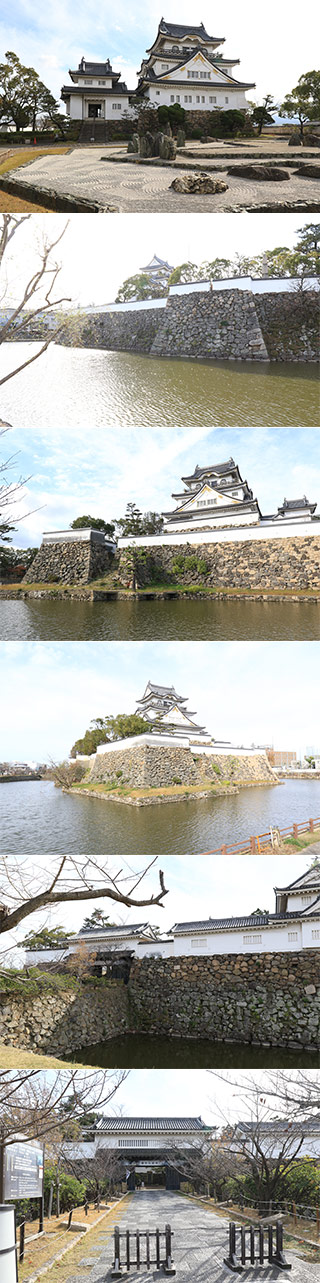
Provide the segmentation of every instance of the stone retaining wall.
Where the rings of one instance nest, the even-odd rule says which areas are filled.
[[[126,548],[121,551],[117,573],[123,586],[144,587],[153,583],[184,583],[188,585],[201,585],[219,588],[295,590],[320,589],[320,526],[319,522],[319,538],[298,537],[279,538],[262,542],[250,540],[250,535],[240,543],[231,542],[206,544],[204,533],[202,543],[195,546],[187,543],[182,546],[159,545],[151,548]]]
[[[220,359],[291,361],[319,361],[319,294],[313,291],[254,294],[250,291],[230,289],[170,296],[164,308],[153,307],[134,311],[93,313],[89,315],[80,312],[73,319],[70,328],[59,333],[58,340],[60,345],[144,353],[149,353],[155,356],[203,359]],[[13,340],[39,340],[46,336],[50,325],[42,318],[20,326],[17,332],[9,336]],[[62,322],[59,314],[57,324]]]
[[[108,571],[113,561],[113,556],[109,549],[101,543],[89,540],[83,541],[76,540],[72,541],[42,544],[34,560],[29,567],[22,582],[32,583],[50,582],[69,583],[87,583]]]
[[[127,988],[120,980],[97,987],[91,986],[78,992],[70,989],[57,993],[44,993],[36,996],[20,997],[0,991],[0,1042],[26,1050],[41,1051],[58,1057],[70,1055],[82,1046],[93,1045],[125,1032],[128,1028],[128,1003]]]
[[[147,958],[133,960],[128,987],[119,981],[84,988],[78,993],[72,991],[20,997],[0,991],[0,1043],[57,1056],[70,1056],[82,1047],[99,1043],[126,1032],[156,1036],[200,1038],[249,1044],[318,1049],[320,1044],[320,951],[312,949],[297,953],[247,954],[184,957],[163,959]]]
[[[161,325],[151,347],[151,355],[156,356],[179,356],[206,359],[268,360],[268,354],[258,319],[253,295],[250,291],[225,290],[206,293],[194,293],[169,297]]]
[[[320,1044],[320,950],[308,950],[300,953],[229,955],[158,960],[154,959],[134,960],[130,979],[130,1025],[146,1034],[200,1038],[260,1045],[271,1044],[276,1046],[318,1048]]]
[[[227,780],[233,783],[242,782],[249,784],[262,782],[276,784],[278,781],[265,755],[257,752],[254,757],[248,756],[237,757],[235,749],[226,756],[214,751],[210,757],[198,750],[180,747],[138,745],[134,747],[120,749],[116,752],[99,753],[93,760],[89,777],[91,783],[112,782],[118,787],[125,784],[133,788],[161,788],[177,783],[189,785],[207,785],[212,782],[223,784]]]
[[[263,333],[269,356],[271,361],[312,361],[319,360],[319,294],[306,290],[302,292],[293,289],[289,293],[263,293],[255,295],[256,312]]]

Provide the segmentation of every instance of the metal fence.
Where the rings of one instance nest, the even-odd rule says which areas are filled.
[[[122,1278],[124,1268],[128,1273],[132,1267],[139,1271],[141,1266],[146,1266],[148,1270],[155,1265],[157,1269],[163,1268],[165,1275],[175,1275],[176,1271],[173,1265],[172,1250],[172,1235],[171,1226],[167,1224],[164,1231],[160,1231],[158,1227],[153,1231],[148,1230],[144,1231],[132,1231],[128,1229],[121,1231],[117,1225],[114,1229],[114,1261],[111,1278]]]
[[[252,1224],[248,1227],[244,1226],[237,1227],[234,1221],[229,1223],[229,1250],[228,1257],[224,1258],[224,1262],[232,1272],[240,1273],[247,1264],[263,1266],[267,1267],[271,1265],[280,1269],[291,1269],[283,1254],[283,1226],[280,1220],[266,1226]]]

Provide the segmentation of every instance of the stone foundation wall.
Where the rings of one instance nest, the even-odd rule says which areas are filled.
[[[122,1033],[128,1029],[128,1000],[127,987],[120,981],[114,981],[95,987],[90,985],[77,993],[71,989],[56,993],[47,992],[37,996],[18,997],[0,992],[0,1042],[28,1050],[41,1051],[56,1056],[70,1055],[82,1046],[93,1045]]]
[[[143,1033],[209,1039],[261,1045],[272,1044],[276,1046],[318,1048],[320,1041],[320,950],[308,950],[302,953],[248,954],[156,960],[152,959],[134,960],[130,979],[130,1025]]]
[[[184,583],[188,585],[201,585],[219,588],[295,590],[320,589],[320,526],[319,522],[319,538],[311,537],[281,538],[265,541],[250,540],[250,535],[242,542],[233,542],[206,544],[204,533],[202,543],[195,546],[187,543],[182,546],[162,545],[150,548],[126,548],[121,550],[118,572],[120,582],[125,586],[144,587],[153,583]]]
[[[268,360],[268,354],[258,319],[253,294],[248,291],[224,290],[173,296],[168,298],[164,318],[151,347],[151,355],[156,356],[179,356],[206,359]]]
[[[248,784],[264,782],[276,784],[278,781],[264,754],[236,757],[235,751],[228,755],[219,755],[218,751],[209,757],[199,750],[179,747],[138,745],[134,748],[120,749],[116,752],[99,753],[94,759],[90,771],[90,781],[94,784],[101,782],[111,782],[118,786],[125,784],[133,788],[165,787],[177,783],[189,785],[207,785],[213,782],[222,784],[227,780],[235,784],[242,781]]]
[[[255,294],[256,312],[264,337],[270,361],[319,361],[319,339],[320,335],[319,318],[319,293],[307,289],[300,293],[293,289],[289,292],[281,294]]]
[[[30,583],[35,582],[86,583],[108,571],[113,561],[113,555],[108,548],[97,542],[75,540],[71,541],[42,544],[35,558],[24,577],[24,582]]]
[[[230,289],[170,296],[164,308],[151,307],[137,311],[95,313],[88,316],[79,312],[68,329],[59,333],[58,341],[60,345],[145,353],[156,356],[207,359],[271,360],[276,361],[319,361],[319,294],[313,291],[254,294],[249,291]],[[49,331],[49,324],[44,317],[21,325],[11,338],[17,341],[43,339]],[[62,321],[59,313],[56,325]]]

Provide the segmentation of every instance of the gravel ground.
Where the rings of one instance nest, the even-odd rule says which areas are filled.
[[[42,190],[97,202],[102,210],[110,205],[120,212],[208,212],[259,207],[262,203],[287,202],[320,201],[320,180],[299,178],[291,169],[291,183],[257,182],[225,174],[228,158],[224,155],[219,175],[229,183],[228,191],[220,195],[185,195],[169,190],[172,179],[183,172],[184,167],[171,169],[164,166],[109,161],[106,148],[77,148],[65,156],[46,156],[14,171],[14,178],[38,190],[38,198],[41,203]]]

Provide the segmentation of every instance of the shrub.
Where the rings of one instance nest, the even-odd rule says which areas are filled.
[[[180,785],[182,784],[182,782],[181,778],[177,777],[173,777],[173,784]]]

